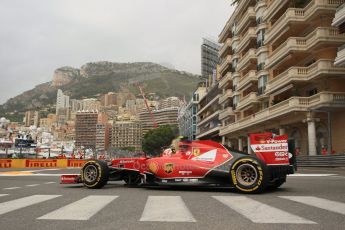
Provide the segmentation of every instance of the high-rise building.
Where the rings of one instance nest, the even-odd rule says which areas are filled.
[[[198,103],[201,97],[202,99],[206,93],[206,90],[205,83],[199,83],[198,87],[193,94],[191,99],[188,103],[184,104],[179,108],[178,115],[179,130],[179,134],[185,137],[188,137],[189,140],[195,140],[196,138],[197,117],[198,107]]]
[[[57,94],[56,107],[56,111],[57,111],[61,108],[69,108],[70,106],[69,100],[69,96],[63,94],[63,91],[60,89],[58,89]]]
[[[152,113],[156,121],[158,126],[167,125],[178,126],[178,120],[177,122],[178,112],[179,107],[172,107],[168,108],[159,110],[153,110]],[[154,126],[153,121],[149,113],[145,108],[140,114],[139,112],[139,121],[141,122],[142,128],[142,134],[144,135],[150,130],[154,128]]]
[[[219,117],[220,109],[219,100],[221,93],[220,89],[218,87],[218,83],[216,78],[209,78],[208,84],[206,86],[206,91],[204,96],[200,98],[198,102],[197,122],[196,139],[211,139],[215,141],[219,141],[219,137],[220,123]]]
[[[220,63],[220,58],[219,60],[218,53],[220,48],[220,44],[209,39],[203,38],[203,41],[201,47],[201,75],[204,79],[208,79],[210,77],[208,76],[213,76],[215,70],[217,65]]]
[[[94,111],[80,111],[82,112],[77,112],[76,116],[75,129],[75,146],[79,148],[81,147],[95,149],[96,147],[96,125],[98,121],[98,112]]]
[[[162,109],[174,107],[179,107],[181,106],[183,102],[177,97],[170,97],[163,99],[159,101],[158,109]]]
[[[345,133],[345,68],[335,66],[334,62],[339,47],[345,43],[345,35],[340,33],[338,29],[331,25],[337,9],[345,0],[310,0],[300,1],[278,0],[249,0],[239,2],[236,8],[219,36],[219,42],[223,44],[219,52],[222,62],[220,66],[221,77],[219,84],[223,99],[221,105],[224,111],[220,133],[223,143],[239,149],[250,151],[248,134],[258,132],[271,131],[277,134],[289,134],[289,145],[294,149],[296,154],[305,155],[312,155],[321,154],[321,149],[327,149],[328,153],[333,152],[345,151],[344,139]]]
[[[26,111],[24,121],[25,126],[27,127],[31,126],[35,124],[35,119],[38,115],[37,112],[33,111]]]
[[[117,148],[122,149],[130,147],[134,148],[137,151],[141,150],[142,132],[141,125],[139,121],[116,121],[113,123],[112,134],[112,138],[111,145],[113,148]]]

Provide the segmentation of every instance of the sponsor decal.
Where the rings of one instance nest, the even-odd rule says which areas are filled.
[[[193,150],[193,155],[196,157],[200,155],[200,149],[196,148],[194,149]]]
[[[172,163],[165,163],[164,166],[164,172],[168,174],[171,174],[173,172],[174,168],[174,164]]]
[[[0,160],[0,168],[11,168],[12,166],[12,160]]]
[[[181,179],[175,179],[175,182],[181,182],[183,180]]]
[[[132,163],[135,161],[133,160],[122,160],[118,163],[123,163],[121,164],[128,163]]]
[[[217,149],[212,149],[214,150],[211,150],[196,157],[192,158],[192,160],[206,161],[213,162],[215,160],[217,152]]]
[[[150,172],[151,172],[155,174],[158,170],[158,168],[159,168],[157,163],[155,162],[150,162],[148,166]]]
[[[83,160],[68,160],[67,163],[67,167],[82,167],[85,163],[85,161]]]
[[[193,182],[198,182],[198,179],[191,179],[188,181]]]
[[[25,165],[25,167],[48,167],[46,168],[53,167],[57,167],[57,160],[28,160],[27,158]]]
[[[192,174],[192,171],[179,171],[179,174],[183,175],[187,175]]]
[[[229,155],[225,153],[221,156],[223,156],[223,158],[227,158]]]
[[[167,183],[169,181],[165,180],[160,181],[163,183]]]
[[[188,156],[192,155],[191,154],[191,151],[187,151],[186,154]]]

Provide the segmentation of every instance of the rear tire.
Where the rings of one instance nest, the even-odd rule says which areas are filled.
[[[231,166],[230,172],[233,184],[237,191],[244,193],[258,193],[262,192],[266,189],[268,182],[268,175],[266,166],[263,162],[256,158],[252,156],[246,156],[238,159]]]
[[[102,188],[103,186],[107,184],[109,177],[109,169],[106,162],[98,160],[94,160],[86,162],[82,169],[82,173],[81,174],[83,183],[87,188],[94,189]]]

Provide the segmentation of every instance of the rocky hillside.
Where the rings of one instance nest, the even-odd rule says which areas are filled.
[[[170,96],[189,97],[191,93],[196,87],[199,77],[185,72],[169,69],[154,63],[123,63],[101,62],[89,63],[83,65],[80,69],[69,67],[63,67],[54,71],[52,81],[37,86],[33,89],[25,92],[15,97],[10,99],[4,104],[0,106],[0,115],[10,118],[14,116],[19,117],[27,110],[44,108],[55,103],[57,90],[61,89],[72,98],[77,99],[95,97],[108,92],[118,92],[121,90],[127,90],[136,95],[139,93],[136,83],[141,83],[146,93],[153,92],[162,98]]]

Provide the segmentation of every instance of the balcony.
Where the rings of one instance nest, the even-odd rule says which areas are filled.
[[[226,51],[231,48],[231,38],[227,38],[225,42],[219,51],[219,56],[222,57],[226,55]]]
[[[225,109],[221,111],[220,110],[219,116],[219,120],[223,120],[231,116],[234,116],[234,113],[232,107],[229,107]]]
[[[218,110],[212,113],[202,120],[197,123],[197,126],[200,126],[208,122],[217,117],[219,117],[220,111]]]
[[[344,45],[340,47],[339,48],[337,54],[337,56],[334,63],[337,66],[345,66],[345,45]]]
[[[333,65],[333,60],[321,59],[313,64],[307,67],[292,67],[277,76],[268,82],[266,90],[266,93],[271,93],[290,83],[295,82],[304,81],[308,81],[318,77],[325,76],[341,76],[345,77],[345,67],[337,67]]]
[[[218,103],[221,104],[227,100],[227,99],[232,97],[232,91],[233,90],[229,89],[225,91],[225,93],[220,96],[219,99]]]
[[[332,26],[334,26],[338,27],[345,22],[345,3],[343,3],[339,8],[338,6],[335,16],[334,20],[333,18]]]
[[[204,112],[209,108],[210,108],[210,106],[217,102],[218,102],[220,96],[219,94],[215,97],[203,107],[198,111],[197,115],[199,115]]]
[[[250,20],[254,20],[255,22],[256,18],[256,15],[254,9],[254,7],[249,7],[245,14],[243,16],[239,21],[239,23],[237,27],[237,31],[239,35],[240,33],[240,32],[248,26],[249,23],[250,25]]]
[[[257,93],[256,92],[252,92],[250,93],[241,99],[240,100],[237,105],[236,108],[236,110],[241,110],[246,107],[254,103],[257,103],[258,101],[257,97]]]
[[[261,123],[293,112],[297,112],[301,111],[304,112],[324,107],[336,107],[345,108],[345,93],[341,92],[321,92],[321,93],[314,95],[310,97],[292,97],[284,101],[279,103],[259,112],[252,115],[244,118],[225,127],[220,130],[220,134],[221,136],[250,127],[250,126],[257,125]]]
[[[211,128],[206,128],[200,129],[198,133],[197,134],[196,138],[199,139],[207,137],[212,135],[212,136],[219,133],[220,127],[221,126],[215,126]]]
[[[240,60],[237,66],[237,70],[240,71],[246,66],[251,63],[249,62],[252,60],[256,60],[257,58],[256,53],[256,49],[250,49]]]
[[[287,31],[293,27],[288,24],[295,23],[302,23],[306,24],[315,14],[318,11],[322,11],[324,14],[324,11],[335,11],[337,7],[341,2],[343,0],[312,0],[304,9],[298,8],[289,8],[273,25],[266,34],[265,41],[267,43],[271,43],[272,41],[277,39]]]
[[[225,87],[226,85],[231,83],[232,79],[232,75],[231,77],[232,73],[231,72],[227,72],[225,76],[224,76],[220,79],[218,87],[220,88],[220,89]]]
[[[265,11],[263,16],[263,20],[265,21],[269,21],[275,14],[275,13],[279,12],[280,9],[290,1],[288,0],[273,0],[275,1],[271,1],[270,6],[269,4]]]
[[[345,40],[345,34],[339,34],[338,30],[334,28],[324,27],[318,27],[311,33],[307,36],[303,38],[299,37],[291,37],[289,38],[277,48],[273,51],[269,58],[266,61],[266,68],[270,68],[278,63],[287,56],[291,53],[296,52],[306,52],[312,49],[314,50],[318,47],[315,46],[320,43],[324,46],[326,46],[330,44],[335,45],[340,45],[344,44]]]
[[[222,72],[226,69],[227,66],[231,64],[232,60],[232,56],[231,55],[227,55],[225,59],[223,61],[220,66],[219,71]]]
[[[253,81],[257,81],[256,72],[255,70],[252,70],[250,71],[243,77],[239,80],[237,87],[238,90],[241,90],[251,82]]]
[[[244,49],[248,44],[250,44],[251,39],[255,39],[257,38],[256,31],[255,27],[250,27],[245,34],[241,38],[236,50],[238,51],[236,52],[241,52],[243,48]]]

